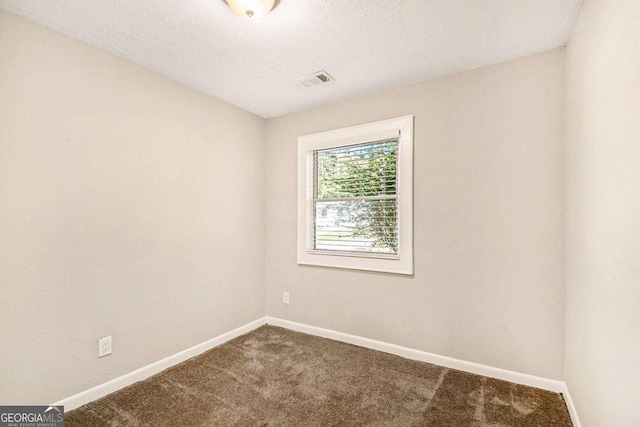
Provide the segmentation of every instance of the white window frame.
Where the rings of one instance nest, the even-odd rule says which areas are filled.
[[[297,264],[310,265],[413,275],[413,131],[414,115],[413,115],[298,137],[298,222],[297,245]],[[361,253],[315,250],[313,246],[313,200],[314,196],[313,155],[314,151],[348,146],[396,138],[398,142],[397,153],[398,158],[397,171],[397,195],[398,247],[397,254]]]

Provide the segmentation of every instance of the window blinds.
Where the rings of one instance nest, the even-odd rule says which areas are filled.
[[[397,189],[398,139],[392,139],[314,151],[313,241],[315,250],[364,253],[397,254],[398,248],[397,213]]]

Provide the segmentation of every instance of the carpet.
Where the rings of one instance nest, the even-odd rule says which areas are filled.
[[[81,426],[385,426],[492,427],[573,426],[562,395],[542,390],[454,370],[356,346],[267,325],[166,370],[154,376],[69,412],[64,418],[67,427]]]

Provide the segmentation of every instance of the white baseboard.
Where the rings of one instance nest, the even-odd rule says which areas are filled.
[[[567,387],[564,382],[488,366],[400,346],[354,335],[294,322],[269,316],[261,318],[204,342],[92,388],[56,402],[51,405],[64,406],[66,411],[70,411],[151,376],[244,334],[267,324],[347,343],[400,356],[405,358],[434,364],[445,367],[551,391],[563,394],[573,421],[574,427],[581,427],[575,408]]]
[[[140,381],[213,348],[266,324],[266,317],[264,317],[222,334],[212,339],[179,352],[126,374],[92,388],[56,402],[52,405],[60,406],[64,406],[65,411],[70,411],[83,405]]]
[[[564,389],[562,392],[565,401],[567,405],[568,410],[570,414],[572,422],[574,427],[583,427],[579,419],[578,414],[575,407],[567,385],[568,384],[564,383]]]
[[[281,319],[267,316],[265,320],[267,324],[327,338],[400,356],[405,358],[429,363],[449,368],[503,380],[515,383],[560,393],[566,391],[566,386],[563,381],[555,380],[484,365],[435,354],[362,337]]]

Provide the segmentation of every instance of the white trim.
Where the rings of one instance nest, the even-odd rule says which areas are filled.
[[[74,395],[61,400],[52,404],[54,406],[64,406],[66,412],[70,411],[107,395],[130,385],[143,380],[164,370],[191,358],[262,326],[266,323],[266,317],[263,317],[197,345],[140,368],[136,370]]]
[[[151,376],[260,327],[267,324],[355,345],[400,356],[405,358],[434,364],[445,367],[551,391],[563,394],[574,427],[582,427],[572,399],[567,386],[565,382],[484,365],[396,345],[358,336],[308,325],[274,317],[266,316],[187,349],[109,381],[54,403],[53,406],[64,406],[67,412],[98,399]]]
[[[413,259],[413,151],[414,115],[401,117],[298,137],[298,171],[297,260],[298,264],[412,275],[414,270]],[[313,200],[314,186],[312,174],[313,154],[314,150],[352,145],[398,137],[397,197],[398,233],[398,254],[393,256],[366,256],[353,253],[349,254],[336,252],[331,254],[313,249]]]
[[[564,384],[564,388],[562,392],[565,401],[573,423],[573,427],[583,427],[579,419],[578,414],[566,383],[562,383]]]
[[[430,363],[449,368],[494,378],[558,393],[566,392],[566,386],[563,381],[555,380],[484,365],[427,352],[358,336],[290,321],[278,318],[266,316],[266,324],[282,327],[296,331],[331,339],[400,356],[409,359]]]

